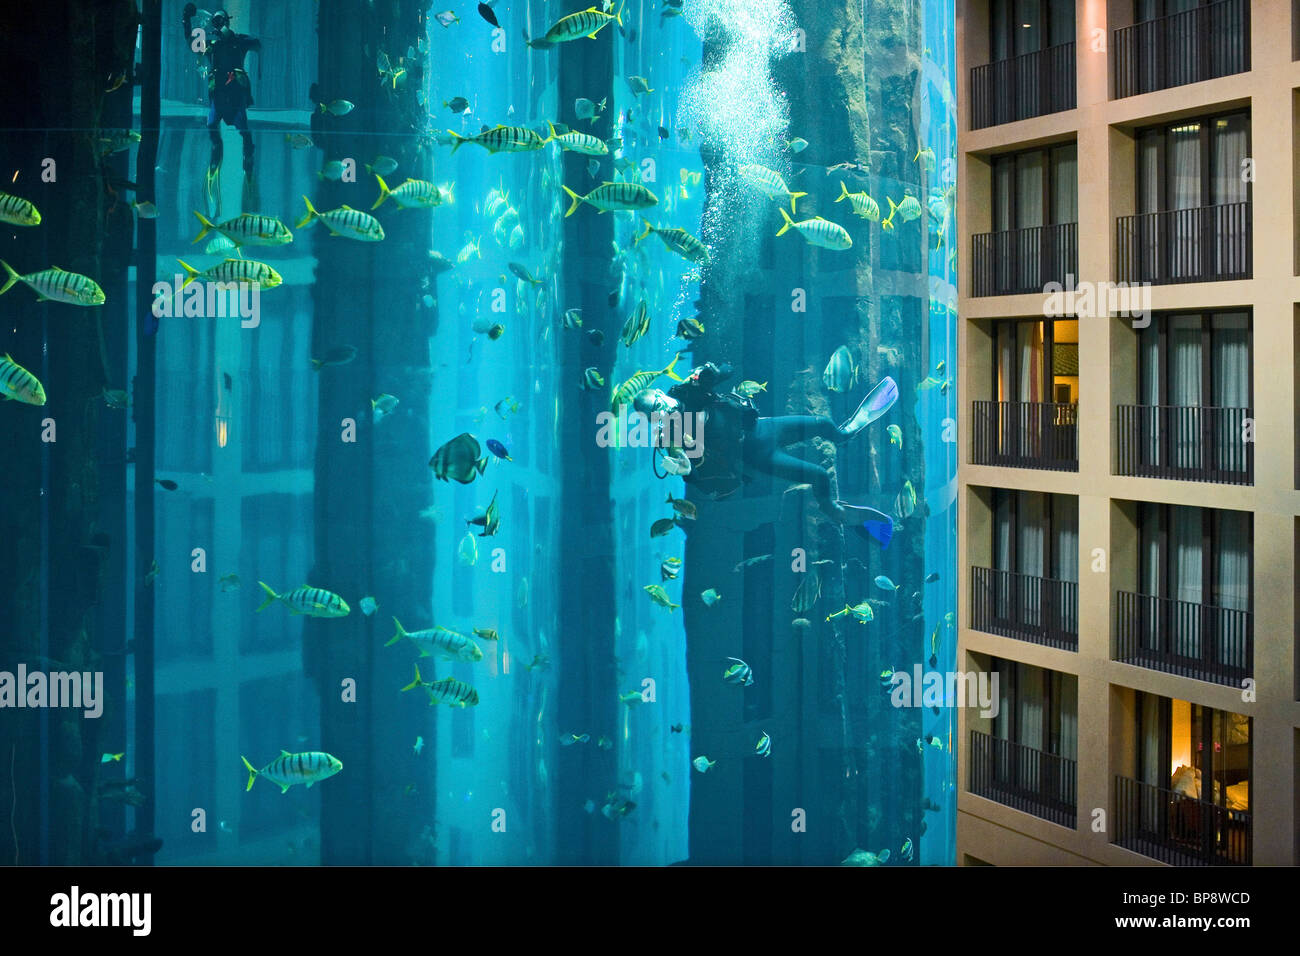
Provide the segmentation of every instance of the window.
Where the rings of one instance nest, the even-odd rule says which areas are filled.
[[[1078,505],[1075,497],[995,488],[992,492],[992,568],[972,567],[972,626],[976,629],[1032,642],[1073,650],[1077,649]]]
[[[995,327],[995,377],[998,402],[1032,402],[1055,401],[1069,403],[1078,401],[1078,320],[1045,320],[1004,320]]]
[[[998,675],[999,710],[993,724],[994,736],[1071,760],[1077,758],[1077,677],[1019,662],[992,658],[990,670]]]
[[[1245,472],[1248,463],[1243,431],[1250,409],[1253,388],[1251,354],[1251,316],[1247,311],[1220,313],[1183,313],[1154,316],[1151,324],[1139,332],[1138,394],[1141,406],[1168,407],[1169,411],[1151,418],[1142,436],[1145,463],[1151,466],[1167,464],[1174,468]]]
[[[1123,97],[1192,83],[1249,70],[1249,0],[1137,0],[1135,25],[1116,32],[1117,95]]]
[[[1076,104],[1075,33],[1074,0],[990,0],[989,61],[971,69],[971,128],[977,129],[1074,108]]]
[[[1077,499],[1067,496],[995,488],[993,492],[994,508],[994,568],[1036,577],[1043,577],[1075,582],[1078,574],[1078,540]]]
[[[994,295],[1039,293],[1049,281],[1072,287],[1077,268],[1077,146],[1073,142],[1057,146],[997,156],[991,163],[992,233],[974,236],[974,295]]]
[[[989,667],[997,681],[998,707],[990,736],[975,730],[970,760],[972,792],[1071,828],[1076,825],[1077,677],[1020,663],[993,658]]]
[[[1075,13],[1073,0],[992,0],[990,7],[990,61],[996,61],[1037,51],[1045,48],[1075,41]]]
[[[997,156],[993,160],[993,228],[994,232],[1056,224],[1077,222],[1077,144],[1069,143],[1053,147]]]
[[[1252,719],[1243,715],[1211,709],[1194,703],[1135,692],[1135,745],[1132,760],[1134,778],[1117,777],[1116,843],[1166,863],[1251,864],[1250,782]]]
[[[1120,280],[1160,283],[1246,278],[1251,274],[1250,193],[1242,168],[1250,152],[1250,115],[1245,111],[1215,117],[1193,118],[1136,132],[1137,216],[1120,218]]]
[[[1248,812],[1250,808],[1251,744],[1251,720],[1248,716],[1217,710],[1193,703],[1137,692],[1137,778],[1144,783],[1230,810]],[[1213,786],[1205,786],[1207,778]]]
[[[1245,611],[1251,608],[1252,517],[1251,513],[1143,502],[1140,511],[1141,564],[1142,584],[1147,594]]]

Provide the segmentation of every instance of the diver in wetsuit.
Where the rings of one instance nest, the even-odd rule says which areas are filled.
[[[235,33],[230,28],[231,17],[224,10],[213,13],[206,39],[205,54],[209,61],[208,71],[209,111],[207,123],[211,144],[210,162],[207,177],[207,187],[210,198],[215,192],[215,184],[224,155],[219,125],[223,121],[239,130],[243,143],[243,168],[247,179],[251,180],[253,165],[253,141],[248,126],[247,107],[253,104],[250,81],[243,64],[248,51],[261,51],[261,41],[249,35]],[[183,11],[183,21],[187,42],[191,40],[192,21],[198,11],[193,3],[187,3]]]
[[[822,512],[838,523],[849,524],[887,546],[894,530],[891,517],[874,509],[847,504],[834,498],[829,470],[788,453],[784,447],[813,438],[822,438],[840,444],[849,440],[890,409],[899,395],[894,380],[886,376],[862,401],[854,413],[840,426],[827,417],[791,415],[761,418],[753,401],[732,390],[724,392],[716,388],[733,374],[731,366],[709,363],[693,370],[680,384],[673,386],[667,394],[657,388],[641,391],[633,400],[634,409],[644,414],[681,412],[705,415],[703,455],[691,460],[691,469],[682,479],[717,498],[734,493],[747,478],[746,472],[758,472],[793,482],[810,484]]]

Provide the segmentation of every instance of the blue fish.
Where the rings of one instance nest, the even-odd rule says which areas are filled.
[[[486,446],[490,452],[500,459],[508,461],[512,461],[505,445],[499,441],[494,439],[487,439]]]

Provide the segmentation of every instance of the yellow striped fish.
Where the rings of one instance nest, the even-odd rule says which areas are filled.
[[[95,281],[84,275],[66,271],[57,266],[24,276],[17,273],[7,263],[0,259],[0,262],[10,277],[0,289],[1,295],[21,280],[37,293],[39,301],[51,301],[80,306],[97,306],[105,303],[105,294]]]
[[[278,600],[290,609],[292,613],[324,618],[338,618],[347,616],[350,612],[349,606],[341,596],[327,590],[306,585],[289,592],[278,594],[266,583],[259,581],[260,585],[268,596],[256,610],[260,612]]]
[[[640,184],[627,182],[605,182],[585,196],[580,196],[566,186],[562,186],[563,190],[573,201],[565,215],[570,217],[584,202],[593,206],[601,213],[612,211],[632,211],[647,208],[658,203],[657,197],[648,189]]]
[[[372,206],[372,210],[376,209],[391,196],[400,208],[432,208],[443,204],[445,198],[438,186],[427,181],[410,178],[394,189],[389,189],[380,174],[375,174],[380,190],[380,196]]]
[[[17,226],[35,226],[40,224],[41,218],[39,211],[30,201],[0,191],[0,221]]]
[[[340,236],[360,241],[382,241],[385,237],[384,230],[378,221],[367,213],[356,210],[347,205],[322,213],[317,211],[312,205],[308,197],[303,195],[307,213],[297,224],[296,228],[302,228],[317,218],[326,224],[332,236]]]
[[[470,638],[445,628],[439,627],[411,632],[405,630],[398,619],[393,617],[397,632],[384,646],[391,646],[406,637],[419,649],[421,658],[436,655],[446,660],[461,661],[470,663],[482,660],[483,656],[481,648]]]
[[[455,140],[452,151],[453,155],[463,145],[467,143],[483,146],[489,153],[506,152],[520,152],[541,149],[545,142],[534,130],[523,127],[499,125],[471,137],[466,137],[451,130],[447,131]]]
[[[599,10],[594,6],[582,11],[565,16],[555,23],[540,40],[527,42],[533,47],[570,41],[583,37],[594,38],[611,20],[622,26],[621,16],[623,5],[621,4],[618,11],[612,15]]]
[[[423,687],[428,695],[430,706],[440,703],[446,703],[454,707],[476,706],[479,702],[479,696],[475,688],[465,682],[449,677],[431,682],[423,681],[416,663],[415,668],[415,680],[401,689],[402,693],[418,687]]]
[[[653,226],[643,218],[646,231],[634,238],[634,245],[638,244],[652,233],[658,236],[669,250],[690,261],[702,264],[709,263],[709,251],[700,239],[682,228],[678,227],[664,229]]]
[[[551,134],[543,143],[558,142],[564,151],[571,151],[593,156],[600,156],[607,155],[609,151],[607,144],[596,136],[576,131],[570,131],[563,134],[557,134],[554,124],[547,122]]]
[[[780,201],[790,198],[791,213],[796,214],[796,199],[805,196],[807,192],[791,192],[781,175],[775,171],[758,164],[750,164],[740,167],[739,174],[744,180],[769,199]]]
[[[247,245],[279,246],[292,242],[293,238],[292,232],[276,217],[247,213],[219,224],[214,223],[197,210],[192,213],[202,225],[202,229],[192,242],[197,243],[214,230],[230,239],[236,246]]]
[[[282,278],[271,266],[255,260],[238,258],[229,258],[203,271],[198,270],[181,260],[177,260],[186,271],[187,277],[182,284],[182,289],[196,280],[230,283],[244,282],[258,284],[260,288],[269,289],[279,286],[282,282]]]
[[[46,404],[46,395],[42,385],[34,375],[18,364],[6,353],[0,361],[0,396],[7,400],[14,400],[28,404],[42,406]]]
[[[776,235],[782,235],[792,228],[800,232],[809,244],[833,250],[846,250],[852,247],[853,243],[849,234],[842,226],[819,217],[795,223],[782,207],[781,212],[785,223]]]
[[[666,375],[673,380],[679,382],[684,380],[672,370],[682,357],[680,352],[665,369],[639,371],[613,390],[609,409],[616,414],[620,405],[630,405],[636,394],[647,388],[661,375]]]
[[[622,342],[625,346],[630,347],[649,330],[649,323],[648,308],[646,300],[642,298],[637,308],[628,318],[623,325],[620,337]]]
[[[834,202],[841,202],[845,199],[849,200],[854,211],[861,218],[875,222],[880,222],[880,209],[875,200],[864,191],[850,193],[842,180],[841,185],[841,194]]]
[[[245,756],[240,756],[249,773],[246,791],[250,791],[256,779],[260,776],[280,787],[283,795],[293,785],[301,783],[310,788],[314,783],[328,778],[341,771],[343,766],[337,758],[325,752],[306,752],[294,754],[282,750],[278,757],[261,770],[254,768]]]
[[[903,222],[909,222],[919,218],[922,212],[922,208],[917,198],[908,193],[896,207],[891,197],[887,197],[890,205],[890,219],[893,219],[895,211],[900,215]]]

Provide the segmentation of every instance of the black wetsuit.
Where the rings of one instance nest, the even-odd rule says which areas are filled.
[[[822,438],[838,443],[849,437],[827,417],[791,415],[761,418],[751,400],[733,391],[723,393],[713,389],[732,375],[732,368],[710,363],[694,371],[686,381],[672,388],[668,394],[681,403],[683,411],[706,414],[703,436],[704,455],[693,461],[692,472],[683,479],[718,497],[732,493],[745,482],[744,471],[754,471],[797,483],[810,484],[818,501],[828,506],[831,500],[830,474],[827,469],[797,457],[784,450],[786,446],[814,438]]]
[[[222,162],[223,148],[219,125],[224,121],[239,130],[243,141],[243,168],[246,173],[251,173],[253,166],[253,141],[248,126],[247,109],[253,102],[249,77],[244,68],[244,58],[249,51],[260,51],[261,45],[258,39],[249,35],[233,33],[227,26],[208,35],[205,54],[209,60],[209,75],[208,84],[210,105],[207,123],[211,144],[210,169],[218,168]],[[184,24],[187,42],[191,35],[192,7],[186,6]]]

